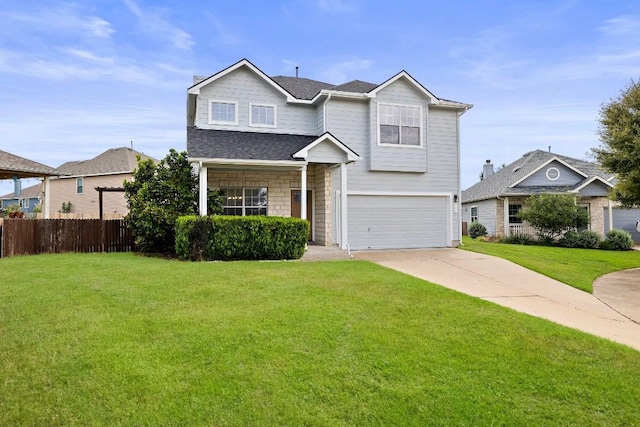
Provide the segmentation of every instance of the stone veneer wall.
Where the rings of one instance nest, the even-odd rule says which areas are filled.
[[[208,178],[208,187],[214,189],[236,187],[268,187],[268,194],[267,215],[274,216],[291,217],[291,189],[301,189],[301,173],[297,170],[270,171],[266,170],[241,170],[208,168],[207,174]],[[314,210],[313,214],[315,242],[322,245],[330,245],[332,241],[331,236],[332,227],[331,214],[331,181],[330,177],[331,171],[324,165],[315,164],[307,167],[307,187],[312,190],[314,201]]]
[[[605,197],[582,197],[581,202],[590,204],[589,215],[590,213],[590,230],[597,232],[600,236],[604,238],[605,228],[604,209],[608,207],[608,199]]]

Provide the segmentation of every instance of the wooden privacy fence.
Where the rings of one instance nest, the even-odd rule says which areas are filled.
[[[134,250],[134,241],[131,231],[126,226],[123,220],[110,220],[88,219],[77,220],[71,219],[39,219],[35,220],[13,219],[5,219],[0,229],[0,257],[8,257],[16,255],[25,255],[47,253],[76,252],[86,253],[91,252],[128,252]]]

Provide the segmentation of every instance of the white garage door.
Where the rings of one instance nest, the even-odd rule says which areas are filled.
[[[348,241],[352,249],[374,249],[444,247],[450,245],[447,241],[449,217],[447,211],[448,197],[438,196],[408,196],[348,195]]]

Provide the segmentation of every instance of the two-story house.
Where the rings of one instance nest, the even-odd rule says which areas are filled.
[[[403,70],[379,85],[356,80],[338,85],[297,77],[270,77],[246,59],[206,78],[195,77],[187,97],[187,149],[190,160],[200,172],[200,211],[206,214],[206,188],[219,190],[223,196],[225,213],[233,215],[264,215],[293,216],[308,219],[311,225],[310,240],[321,245],[336,244],[345,249],[415,248],[456,246],[461,239],[460,194],[460,117],[471,105],[438,98]]]

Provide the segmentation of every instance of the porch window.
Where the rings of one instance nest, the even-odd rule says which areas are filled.
[[[476,206],[470,208],[470,217],[471,223],[478,222],[478,207]]]
[[[512,224],[518,224],[522,223],[522,219],[517,216],[521,212],[522,208],[522,204],[509,204],[508,210],[509,218],[509,223]]]
[[[83,194],[84,192],[84,178],[80,177],[76,179],[76,193],[79,194]]]
[[[223,215],[229,215],[245,216],[252,215],[267,215],[267,188],[253,188],[235,187],[233,188],[222,188],[219,190],[223,200]]]
[[[398,145],[421,146],[422,109],[419,107],[399,105],[379,104],[378,110],[379,128],[379,144]]]

